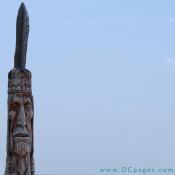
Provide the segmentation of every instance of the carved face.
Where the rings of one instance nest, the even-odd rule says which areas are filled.
[[[30,154],[32,147],[32,139],[33,119],[33,105],[32,96],[28,94],[23,94],[17,93],[13,95],[9,95],[9,104],[8,102],[9,108],[9,127],[10,147],[10,152],[12,152],[19,156],[24,156],[28,154]]]

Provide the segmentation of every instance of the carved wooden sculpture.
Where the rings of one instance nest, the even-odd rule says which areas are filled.
[[[33,99],[31,85],[31,72],[25,68],[26,60],[27,46],[29,30],[29,20],[27,11],[24,3],[22,3],[18,12],[17,22],[16,41],[16,49],[14,61],[14,69],[11,70],[8,75],[8,121],[7,144],[7,153],[6,164],[5,175],[34,175],[34,170],[33,147],[33,120],[34,116]]]

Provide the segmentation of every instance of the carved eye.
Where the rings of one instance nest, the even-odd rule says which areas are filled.
[[[27,102],[28,103],[25,103],[24,107],[25,105],[25,109],[30,110],[32,106],[31,103]]]
[[[10,104],[10,110],[16,111],[17,109],[18,111],[19,106],[20,105],[16,102],[14,102]]]

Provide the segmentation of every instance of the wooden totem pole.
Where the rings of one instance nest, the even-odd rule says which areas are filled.
[[[33,129],[34,109],[32,92],[31,83],[31,78],[32,76],[30,71],[25,68],[26,60],[27,46],[29,30],[29,20],[27,11],[24,3],[22,3],[18,12],[16,27],[17,27],[16,32],[16,50],[14,58],[14,68],[9,72],[8,77],[8,122],[7,127],[8,125],[7,138],[7,153],[6,164],[5,175],[35,175],[34,169],[33,148]]]

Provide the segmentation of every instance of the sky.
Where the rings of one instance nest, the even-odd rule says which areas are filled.
[[[26,68],[32,72],[32,85],[35,105],[34,134],[34,153],[36,174],[75,175],[101,175],[99,168],[114,168],[126,166],[149,168],[174,168],[175,156],[175,107],[175,4],[174,0],[95,0],[69,0],[29,1],[25,0],[24,2],[28,10],[30,21],[30,29]],[[13,67],[16,32],[16,18],[18,9],[22,1],[13,1],[8,0],[0,2],[0,113],[0,175],[5,171],[7,122],[7,74]]]

